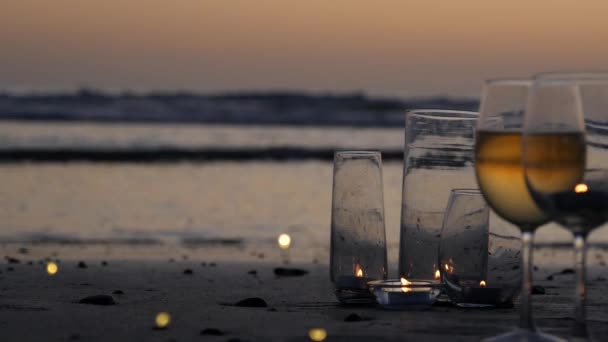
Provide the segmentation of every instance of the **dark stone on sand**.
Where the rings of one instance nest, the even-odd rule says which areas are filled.
[[[202,267],[206,267],[207,265],[207,263],[206,262],[202,262],[201,265]]]
[[[250,297],[252,298],[247,298],[242,300],[235,303],[234,306],[243,307],[268,307],[267,303],[262,298],[256,297]]]
[[[77,268],[81,268],[83,269],[88,267],[85,262],[81,261],[79,261],[77,265]]]
[[[546,277],[546,280],[550,281],[554,280],[554,276],[552,275],[550,275]]]
[[[594,280],[597,281],[606,281],[606,278],[602,277],[603,276],[599,276]]]
[[[16,270],[12,267],[7,267],[7,271],[13,271]]]
[[[193,273],[193,270],[191,269],[185,269],[183,272],[183,274],[190,275],[194,274]]]
[[[222,331],[216,328],[205,328],[207,329],[203,329],[200,333],[200,335],[221,336],[225,335],[224,334]]]
[[[16,264],[20,263],[20,260],[16,258],[8,256],[5,256],[5,260],[6,259],[8,263],[12,264]]]
[[[352,313],[345,317],[344,321],[347,322],[354,322],[365,321],[369,321],[372,319],[368,317],[363,317],[355,313]]]
[[[82,304],[101,305],[115,305],[116,303],[113,297],[109,295],[92,295],[94,296],[89,296],[82,299],[78,302]]]
[[[536,271],[540,270],[539,269],[537,266],[533,266],[533,270]]]
[[[175,259],[173,258],[171,258],[167,261],[170,263],[174,263],[175,261]]]
[[[566,275],[564,274],[573,274],[575,273],[573,269],[568,268],[563,270],[558,274]]]
[[[18,249],[18,252],[21,254],[28,254],[29,250],[27,248],[23,247],[22,247]]]
[[[542,295],[546,294],[546,292],[545,288],[539,285],[534,285],[532,288],[532,292],[530,292],[534,295]]]
[[[189,256],[185,254],[183,255],[182,256],[182,260],[188,260],[189,258]]]
[[[212,267],[216,267],[218,265],[214,262],[212,262],[208,264],[210,265],[208,266]]]
[[[308,274],[308,271],[306,270],[294,268],[288,268],[278,267],[274,269],[274,274],[278,276],[302,276]]]
[[[253,275],[257,275],[257,270],[251,270],[247,272],[249,273],[247,274]]]
[[[270,308],[266,311],[273,312],[277,312],[277,309],[275,308]]]
[[[264,253],[260,253],[256,256],[260,259],[264,259],[265,258],[265,254]]]
[[[125,293],[121,290],[116,290],[112,292],[112,294],[117,295],[122,295]]]
[[[101,265],[104,266],[108,266],[108,262],[106,261],[101,261]]]
[[[27,264],[29,265],[33,265],[33,261],[28,261]]]

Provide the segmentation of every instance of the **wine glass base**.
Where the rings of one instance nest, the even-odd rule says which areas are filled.
[[[567,340],[555,336],[543,333],[537,331],[533,331],[527,330],[519,329],[514,331],[492,337],[482,340],[484,342],[515,342],[513,341],[522,342],[564,342]]]

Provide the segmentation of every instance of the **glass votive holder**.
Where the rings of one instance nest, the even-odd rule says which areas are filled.
[[[387,252],[386,247],[381,156],[379,152],[369,151],[345,151],[335,153],[334,160],[331,231],[330,266],[330,278],[334,284],[336,297],[343,304],[370,304],[375,303],[374,297],[369,291],[367,283],[372,280],[386,279],[387,273]]]
[[[462,307],[512,307],[514,298],[519,294],[521,284],[521,250],[520,233],[516,228],[493,215],[490,221],[490,210],[478,189],[455,189],[451,192],[441,234],[439,250],[439,264],[443,289],[452,303]]]
[[[437,300],[440,293],[440,286],[437,282],[422,280],[408,280],[404,278],[399,279],[370,281],[368,284],[371,292],[376,299],[376,302],[383,308],[391,310],[417,310],[430,308]]]

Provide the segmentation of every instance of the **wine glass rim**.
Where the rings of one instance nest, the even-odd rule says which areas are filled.
[[[452,193],[462,195],[481,195],[481,190],[477,188],[456,188],[451,190]]]
[[[409,109],[406,111],[406,115],[411,115],[425,117],[433,118],[456,119],[462,120],[463,119],[476,119],[480,116],[478,112],[458,110],[442,109]],[[455,116],[451,116],[447,114],[455,114]]]
[[[493,79],[488,79],[484,81],[484,84],[487,85],[524,85],[528,86],[532,84],[533,80],[529,78],[491,78]]]
[[[577,70],[555,71],[551,71],[536,73],[531,77],[535,80],[543,79],[541,80],[570,80],[574,81],[581,80],[608,80],[608,70],[604,69],[600,69],[596,70]]]
[[[381,157],[381,153],[380,151],[368,150],[346,150],[342,151],[335,151],[334,154],[335,157]]]

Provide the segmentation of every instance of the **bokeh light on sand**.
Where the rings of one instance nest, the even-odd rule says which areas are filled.
[[[281,249],[287,249],[290,247],[291,243],[291,237],[287,234],[280,234],[278,238],[278,244]]]
[[[56,274],[58,271],[58,265],[54,262],[48,262],[46,266],[46,270],[48,274],[52,276]]]
[[[171,319],[170,314],[166,312],[160,312],[156,315],[155,322],[156,328],[161,329],[166,329],[171,321]]]
[[[584,193],[588,191],[588,186],[586,184],[582,183],[578,184],[577,184],[574,189],[575,193]]]
[[[327,333],[325,329],[321,328],[313,328],[309,330],[308,335],[311,341],[323,341],[327,338]]]

